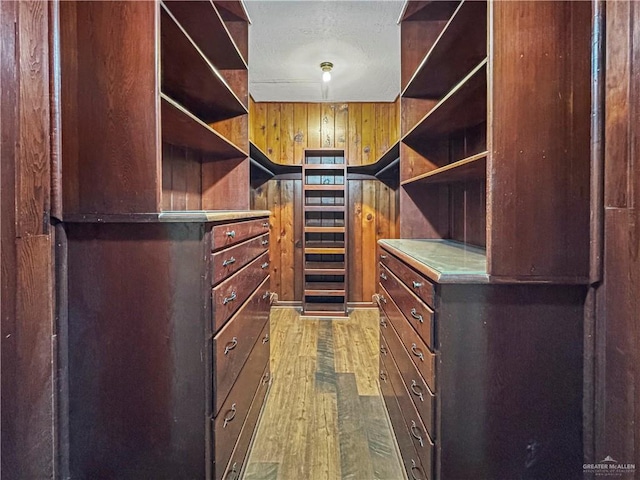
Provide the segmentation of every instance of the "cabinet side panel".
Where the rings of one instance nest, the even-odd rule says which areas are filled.
[[[159,211],[159,187],[160,155],[157,98],[158,86],[156,62],[157,5],[153,2],[61,2],[61,23],[62,75],[71,82],[63,81],[62,101],[63,107],[63,179],[66,213],[130,213]]]
[[[488,267],[490,275],[501,276],[586,277],[588,271],[589,205],[590,43],[591,4],[587,2],[515,2],[492,2],[490,8],[489,124],[488,195]]]

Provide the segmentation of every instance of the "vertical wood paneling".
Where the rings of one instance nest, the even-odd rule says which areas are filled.
[[[267,119],[266,144],[266,148],[265,152],[270,156],[278,156],[280,151],[280,135],[281,105],[277,103],[269,103],[267,106]]]
[[[363,246],[362,241],[362,227],[363,219],[362,196],[362,182],[353,180],[348,182],[349,211],[348,216],[349,247],[348,258],[348,276],[349,291],[348,300],[352,302],[359,301],[363,298],[363,278],[360,270]]]
[[[294,201],[293,205],[294,225],[294,274],[293,283],[294,293],[293,300],[301,299],[303,294],[304,275],[303,270],[304,255],[302,246],[303,226],[302,209],[303,195],[302,180],[294,180]]]
[[[349,104],[337,104],[335,109],[334,122],[335,127],[334,140],[334,148],[346,150],[347,144],[347,131],[349,107]],[[344,155],[348,155],[347,151]]]
[[[253,136],[252,140],[256,146],[258,146],[264,153],[267,149],[267,104],[265,103],[254,103],[254,109],[249,120],[252,126]]]
[[[363,301],[370,301],[376,289],[376,240],[376,220],[378,215],[376,201],[376,180],[364,180],[362,183],[362,210],[360,227],[362,231],[361,273],[362,277],[362,297]]]
[[[294,234],[295,230],[294,225],[295,221],[294,216],[294,180],[282,180],[280,191],[280,207],[279,211],[280,219],[280,228],[278,232],[278,242],[280,246],[280,291],[281,299],[290,301],[295,300],[294,296],[295,262],[295,239]]]
[[[376,158],[375,131],[375,105],[366,103],[362,105],[362,116],[361,114],[362,121],[361,140],[362,156],[361,163],[364,164],[373,163]]]
[[[307,104],[301,103],[294,103],[294,135],[293,139],[294,145],[293,147],[294,151],[294,164],[303,164],[304,149],[307,147],[308,129],[308,121]]]
[[[335,104],[321,104],[321,147],[326,148],[334,147],[335,137]]]
[[[377,155],[380,155],[387,151],[390,146],[389,127],[390,122],[389,115],[389,104],[375,104],[375,142]]]
[[[348,165],[358,165],[362,164],[361,134],[362,124],[361,118],[362,112],[362,103],[349,103],[348,122],[348,146],[347,150],[348,156]]]
[[[280,118],[280,163],[287,164],[291,164],[295,163],[294,158],[294,104],[290,103],[281,103]]]
[[[321,139],[321,104],[312,104],[307,105],[307,126],[308,130],[307,139],[307,148],[319,148],[322,146]]]
[[[272,213],[270,220],[271,225],[270,246],[271,279],[270,281],[271,289],[279,295],[281,295],[282,289],[281,273],[282,253],[282,240],[280,236],[282,221],[280,192],[281,186],[281,181],[269,181],[267,185],[267,204],[269,209]]]

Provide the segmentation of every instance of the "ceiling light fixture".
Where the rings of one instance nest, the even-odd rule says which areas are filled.
[[[331,73],[330,73],[334,65],[330,62],[323,62],[319,65],[322,71],[323,72],[322,77],[323,82],[329,82],[331,79]]]

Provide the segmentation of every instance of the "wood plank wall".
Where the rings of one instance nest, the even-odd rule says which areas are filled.
[[[640,203],[640,165],[637,160],[640,149],[640,4],[636,2],[623,1],[619,2],[606,2],[606,22],[604,44],[606,63],[604,101],[604,207],[603,211],[604,249],[600,252],[602,260],[602,277],[592,288],[595,292],[595,365],[594,432],[585,432],[594,439],[594,457],[586,460],[598,462],[608,455],[621,463],[636,464],[635,478],[639,476],[640,462],[640,351],[640,218],[638,207]]]
[[[0,76],[1,184],[1,289],[0,293],[1,351],[1,470],[3,478],[55,478],[56,443],[55,438],[55,332],[53,310],[53,229],[50,224],[50,198],[51,150],[49,54],[49,3],[35,1],[0,2],[1,43],[0,48]]]
[[[250,100],[250,139],[276,163],[302,164],[304,148],[330,147],[344,149],[348,165],[360,165],[373,163],[397,141],[399,133],[398,103],[349,103],[333,104],[303,103],[257,103]],[[399,231],[397,185],[383,183],[376,179],[348,179],[349,218],[348,229],[349,302],[370,302],[375,291],[376,259],[376,243],[379,238],[397,238]],[[272,288],[282,301],[300,301],[302,297],[302,220],[300,208],[302,200],[302,180],[276,179],[253,186],[251,208],[271,210],[271,262]]]

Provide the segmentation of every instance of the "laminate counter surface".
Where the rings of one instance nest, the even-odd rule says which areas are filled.
[[[449,240],[431,239],[390,239],[378,241],[380,245],[434,281],[440,283],[489,283],[486,265],[486,255],[484,249]]]

